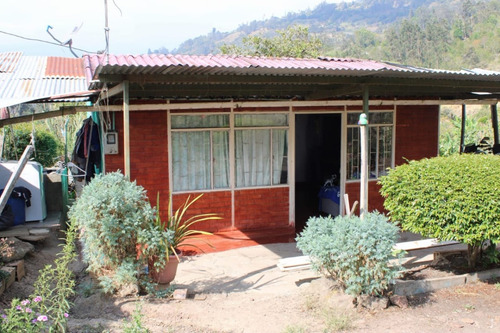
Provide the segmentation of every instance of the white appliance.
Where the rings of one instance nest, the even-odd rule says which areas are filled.
[[[31,206],[25,209],[26,216],[25,221],[42,221],[47,217],[45,196],[44,192],[43,175],[43,167],[39,162],[29,161],[25,166],[18,181],[16,182],[15,187],[21,186],[30,190],[31,194]],[[17,165],[17,161],[8,161],[0,163],[0,189],[4,189],[10,177],[14,171]]]

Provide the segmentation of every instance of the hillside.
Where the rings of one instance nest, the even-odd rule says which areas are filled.
[[[240,25],[236,30],[228,32],[212,31],[206,35],[184,41],[177,49],[171,50],[171,53],[192,54],[203,54],[218,53],[218,47],[225,43],[236,43],[241,41],[243,37],[254,34],[268,35],[279,29],[284,29],[291,25],[297,24],[309,26],[311,32],[319,34],[325,37],[338,32],[353,33],[358,27],[372,27],[379,32],[389,24],[409,15],[413,11],[422,6],[427,6],[436,1],[430,0],[355,0],[351,2],[337,3],[322,3],[313,9],[289,14],[283,17],[275,17],[265,20],[254,21]],[[165,48],[160,48],[154,53],[169,53]]]
[[[252,35],[272,36],[276,30],[283,30],[293,25],[303,25],[309,27],[309,32],[320,38],[323,43],[322,54],[329,56],[352,57],[391,61],[427,67],[450,69],[481,67],[500,71],[498,55],[500,48],[500,0],[355,0],[338,4],[325,2],[310,10],[289,14],[283,17],[277,17],[243,24],[233,31],[225,32],[214,30],[206,35],[185,41],[176,49],[169,51],[163,47],[152,52],[157,53],[206,54],[220,53],[219,48],[225,44],[240,44],[244,37]]]

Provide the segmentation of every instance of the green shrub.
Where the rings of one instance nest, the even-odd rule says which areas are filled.
[[[70,299],[74,294],[75,281],[73,273],[68,267],[76,257],[76,249],[75,245],[76,235],[76,230],[71,223],[66,231],[66,241],[61,252],[58,255],[53,265],[47,265],[39,272],[39,276],[34,284],[34,290],[30,298],[22,300],[17,299],[13,299],[9,308],[4,308],[0,321],[0,332],[66,332],[66,328],[69,315],[69,311],[71,306]]]
[[[419,233],[425,237],[433,237],[443,240],[455,240],[469,245],[469,267],[475,267],[483,242],[487,240],[491,240],[496,243],[500,240],[500,156],[471,154],[463,154],[413,161],[397,167],[380,179],[381,192],[385,199],[384,206],[388,210],[392,220],[399,221],[403,230]]]
[[[83,190],[81,195],[69,210],[68,216],[82,231],[81,237],[84,247],[84,259],[89,265],[89,270],[99,277],[101,285],[106,292],[111,292],[131,283],[137,284],[139,268],[144,264],[142,259],[138,257],[137,248],[138,233],[141,229],[152,227],[155,212],[150,205],[144,189],[129,180],[118,171],[95,177]]]
[[[399,265],[389,266],[389,260],[394,258],[393,249],[398,236],[398,229],[395,225],[388,223],[387,218],[379,213],[368,213],[363,220],[356,216],[339,216],[334,219],[330,217],[312,217],[307,221],[307,225],[303,232],[297,237],[297,247],[305,254],[310,256],[315,269],[328,275],[340,282],[346,293],[353,296],[357,296],[361,294],[376,295],[381,295],[388,286],[390,281],[397,277],[401,269]]]
[[[35,151],[32,155],[33,160],[34,160],[46,167],[53,166],[57,161],[59,156],[63,154],[63,145],[58,141],[54,135],[47,131],[42,129],[37,129],[35,132]],[[6,128],[6,134],[4,146],[4,157],[9,160],[18,160],[21,156],[24,150],[31,140],[31,128],[25,127],[16,127],[13,131],[9,128]]]

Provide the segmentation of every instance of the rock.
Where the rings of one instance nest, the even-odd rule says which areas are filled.
[[[11,250],[9,254],[4,256],[0,255],[0,261],[6,262],[10,262],[23,259],[28,253],[33,253],[35,248],[33,244],[26,242],[24,242],[14,237],[9,237],[8,240]]]
[[[139,288],[137,284],[134,284],[130,283],[121,287],[117,292],[117,296],[120,297],[135,296],[139,294]]]
[[[377,297],[365,295],[360,295],[357,299],[357,305],[373,311],[382,310],[386,309],[389,305],[389,298],[385,297]]]
[[[404,309],[408,308],[409,305],[408,300],[406,296],[398,295],[392,295],[394,296],[390,296],[390,303],[394,305]]]

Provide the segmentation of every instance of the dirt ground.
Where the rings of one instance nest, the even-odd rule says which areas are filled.
[[[337,331],[364,332],[500,332],[500,290],[492,283],[481,283],[439,291],[410,298],[408,309],[391,306],[386,310],[372,311],[352,308],[352,299],[333,289],[330,282],[310,270],[282,272],[276,266],[279,259],[301,255],[293,243],[263,245],[185,258],[179,267],[175,285],[176,289],[188,289],[188,298],[184,300],[158,299],[145,296],[120,298],[103,296],[83,272],[84,266],[78,264],[73,267],[78,277],[78,294],[70,314],[69,332],[122,332],[125,322],[140,304],[143,324],[153,332],[289,332],[333,332]],[[37,245],[35,253],[25,258],[27,276],[15,284],[0,297],[0,306],[5,308],[13,297],[23,298],[29,296],[33,291],[32,285],[40,268],[51,262],[59,249],[57,235]]]

